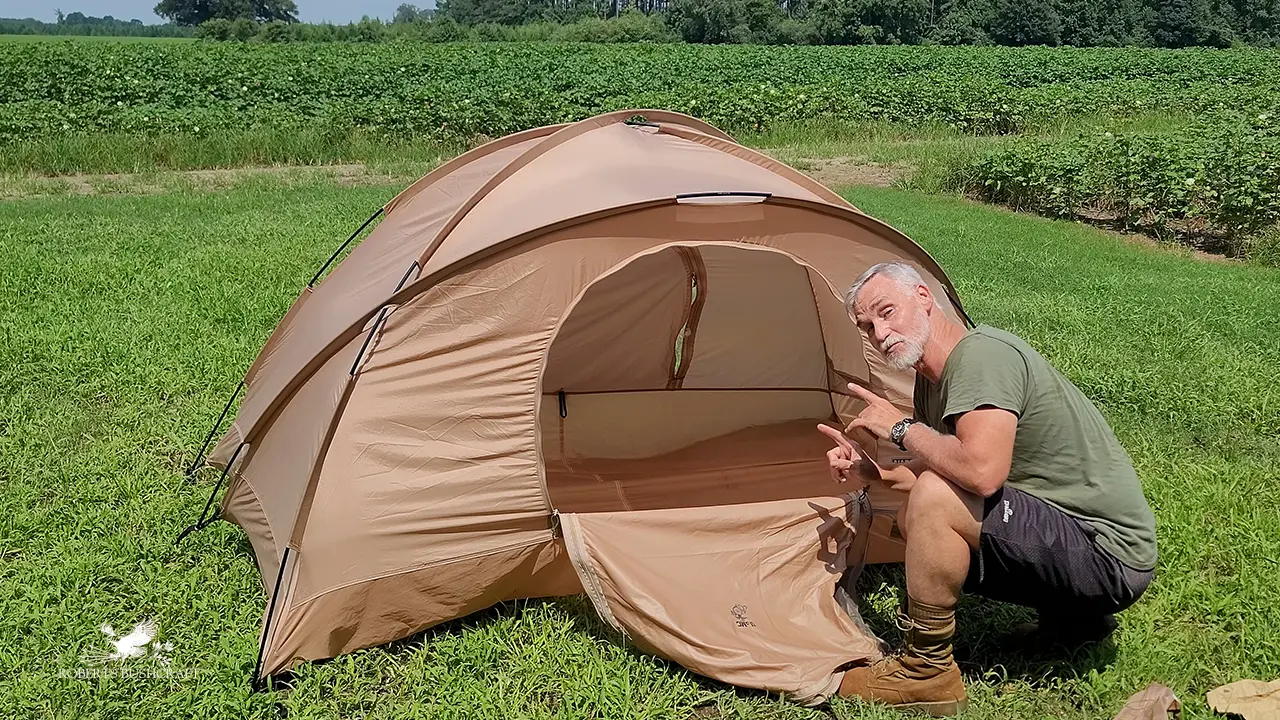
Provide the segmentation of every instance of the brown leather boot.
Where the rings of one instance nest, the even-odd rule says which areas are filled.
[[[885,658],[869,666],[856,667],[846,671],[838,694],[848,697],[857,696],[868,702],[886,703],[896,709],[924,712],[933,716],[951,716],[967,708],[967,698],[961,674],[952,654],[952,639],[955,629],[955,606],[945,608],[918,602],[908,597],[908,613],[899,615],[899,621],[906,633],[906,648],[901,654]]]

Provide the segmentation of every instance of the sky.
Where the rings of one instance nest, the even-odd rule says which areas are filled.
[[[110,15],[121,20],[139,19],[147,24],[156,24],[164,21],[153,13],[153,9],[159,0],[0,0],[0,17],[15,18],[32,18],[48,22],[56,21],[55,9],[60,9],[65,13],[78,12],[92,16]],[[330,22],[343,24],[359,20],[364,15],[390,20],[396,8],[404,1],[419,7],[429,7],[435,4],[429,0],[364,0],[354,3],[349,0],[295,0],[299,10],[299,19],[304,22]]]

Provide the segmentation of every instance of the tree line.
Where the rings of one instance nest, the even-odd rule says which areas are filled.
[[[140,20],[134,19],[126,21],[109,15],[102,17],[87,16],[79,12],[65,14],[56,10],[57,21],[52,23],[31,19],[0,18],[0,34],[17,35],[64,35],[87,36],[142,37],[192,37],[195,31],[192,27],[170,24],[145,24]]]
[[[686,41],[714,43],[893,44],[1131,46],[1176,48],[1198,46],[1227,47],[1235,44],[1280,45],[1280,0],[441,0],[436,15],[471,27],[483,23],[514,25],[547,21],[564,23],[586,18],[619,18],[631,13],[659,17]]]
[[[791,44],[897,44],[1187,47],[1280,46],[1280,0],[441,0],[434,10],[403,3],[389,21],[368,17],[348,25],[298,23],[296,0],[160,0],[155,12],[171,21],[167,26],[59,13],[58,24],[0,20],[0,32],[56,34],[191,35],[207,39],[272,42],[311,41],[377,42],[402,39],[435,42],[474,40],[534,40]]]

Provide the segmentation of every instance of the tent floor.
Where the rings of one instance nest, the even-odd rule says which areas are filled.
[[[837,497],[852,489],[831,479],[825,455],[832,446],[830,440],[816,429],[819,418],[751,427],[699,442],[673,452],[645,458],[567,458],[546,463],[547,483],[553,506],[562,513],[577,513],[717,506],[811,497]],[[868,489],[876,512],[891,513],[905,498],[904,494],[875,484]]]

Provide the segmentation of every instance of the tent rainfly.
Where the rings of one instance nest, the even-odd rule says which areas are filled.
[[[233,421],[207,459],[224,473],[195,529],[221,517],[242,527],[251,543],[266,595],[254,684],[304,662],[380,645],[511,599],[587,594],[600,615],[639,648],[726,683],[777,692],[805,705],[822,704],[837,690],[844,669],[879,658],[883,646],[862,622],[847,589],[864,562],[900,562],[903,544],[892,519],[902,495],[878,486],[859,492],[830,481],[819,422],[843,427],[863,407],[846,386],[861,383],[909,410],[915,374],[888,368],[844,310],[842,287],[875,262],[902,258],[916,265],[954,319],[968,321],[948,277],[921,247],[812,179],[690,116],[637,109],[521,132],[489,142],[438,167],[379,209],[375,228],[320,281],[342,247],[294,301],[226,406],[245,391]],[[881,463],[903,462],[895,446],[867,441]]]

